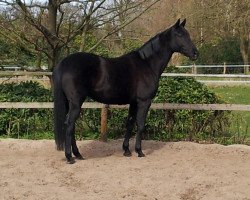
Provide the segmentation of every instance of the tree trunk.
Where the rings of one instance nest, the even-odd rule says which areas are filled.
[[[59,46],[58,43],[59,43],[57,35],[57,16],[58,8],[57,1],[55,0],[49,0],[48,7],[48,28],[50,33],[48,36],[49,49],[50,53],[49,52],[50,57],[48,59],[48,68],[53,71],[53,69],[56,65],[59,59],[60,55],[60,51],[61,49],[57,46]]]
[[[56,49],[51,49],[50,52],[50,57],[48,59],[48,69],[51,71],[53,71],[54,67],[58,64],[60,57],[61,52],[61,48],[54,48]]]
[[[36,61],[36,70],[39,69],[41,69],[42,55],[41,51],[38,51],[37,54],[36,58],[37,56]]]
[[[86,21],[85,19],[86,22],[83,29],[81,36],[81,41],[80,45],[79,52],[83,52],[85,49],[86,42],[88,30],[89,30],[90,16],[86,17]]]
[[[240,40],[240,48],[242,57],[244,64],[244,65],[248,65],[249,63],[249,55],[250,45],[249,38],[250,36],[247,36],[241,35]],[[250,67],[246,66],[244,68],[244,73],[247,74],[249,73],[249,68]]]
[[[52,35],[52,36],[56,37],[57,33],[56,35],[57,30],[56,32],[57,26],[57,14],[58,6],[56,5],[56,1],[54,0],[49,0],[48,9],[48,27]],[[53,40],[52,41],[53,43]]]

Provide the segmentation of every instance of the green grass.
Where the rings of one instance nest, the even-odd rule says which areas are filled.
[[[243,104],[250,105],[250,86],[222,86],[220,87],[211,87],[209,88],[213,91],[228,103],[237,104]]]
[[[222,86],[212,87],[211,85],[210,89],[213,91],[220,97],[228,103],[235,104],[241,104],[250,105],[250,86]],[[235,118],[234,123],[232,127],[233,130],[239,134],[240,131],[248,137],[250,137],[250,112],[248,111],[234,111],[233,113]]]
[[[34,132],[30,133],[22,134],[19,136],[18,134],[14,135],[0,135],[0,139],[12,138],[23,139],[35,140],[50,139],[54,139],[54,137],[53,132]]]

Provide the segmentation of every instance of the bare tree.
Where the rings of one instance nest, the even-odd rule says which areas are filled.
[[[48,64],[50,71],[54,67],[60,58],[62,51],[69,48],[70,43],[72,42],[77,35],[82,35],[82,40],[80,50],[90,51],[97,47],[104,39],[113,34],[116,33],[125,27],[139,16],[160,0],[152,0],[124,1],[125,5],[121,8],[121,4],[117,4],[117,1],[101,0],[48,0],[47,2],[33,1],[29,3],[19,0],[0,0],[1,3],[7,6],[6,9],[11,12],[8,17],[0,21],[1,33],[8,37],[9,39],[17,41],[26,48],[31,46],[33,47],[32,51],[38,55],[42,53],[45,54],[48,59]],[[84,45],[86,33],[93,29],[103,28],[105,24],[117,19],[117,17],[122,15],[122,13],[126,13],[128,15],[126,20],[121,23],[116,23],[109,32],[102,36],[96,44],[89,49],[84,49]],[[131,9],[139,8],[139,6],[143,6],[135,12],[130,12]]]

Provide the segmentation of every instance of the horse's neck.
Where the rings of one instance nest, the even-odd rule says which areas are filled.
[[[165,68],[169,62],[172,56],[173,52],[171,51],[166,51],[168,52],[161,55],[156,55],[152,56],[152,58],[150,60],[150,65],[152,69],[159,79],[160,77],[163,72]]]

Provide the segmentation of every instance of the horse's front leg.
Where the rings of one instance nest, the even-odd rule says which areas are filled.
[[[129,107],[129,112],[127,121],[126,126],[126,133],[124,139],[123,146],[124,154],[122,155],[129,157],[132,155],[130,150],[129,147],[129,142],[131,135],[131,133],[133,129],[136,119],[136,115],[137,107],[136,103],[131,103]]]
[[[143,152],[142,151],[141,146],[142,134],[145,128],[145,123],[148,111],[151,104],[151,99],[145,101],[139,100],[137,106],[136,122],[137,124],[137,133],[136,137],[135,150],[138,154],[138,157],[143,157],[145,156]]]

